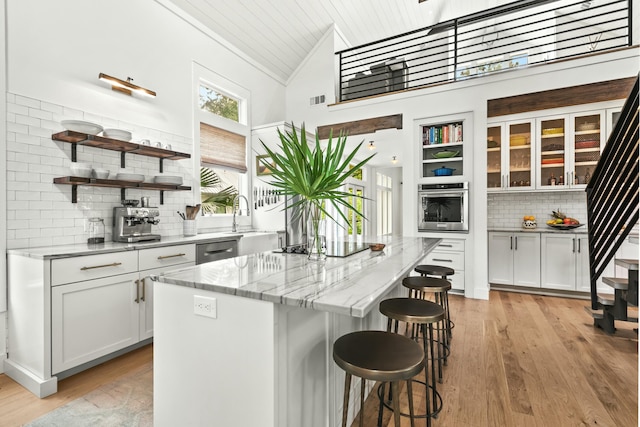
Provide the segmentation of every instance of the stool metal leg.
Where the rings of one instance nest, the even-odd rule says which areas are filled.
[[[427,427],[430,427],[431,425],[429,387],[429,359],[430,358],[426,357],[427,353],[427,334],[425,325],[421,325],[422,327],[423,350],[425,353],[425,415],[426,423]],[[431,349],[431,365],[433,369],[434,363],[433,342],[429,340],[429,346]],[[433,401],[434,412],[436,407],[435,397],[434,395],[434,403]],[[433,390],[435,395],[435,387]],[[434,375],[432,372],[432,379]],[[432,340],[433,336],[430,337]],[[428,325],[431,327],[431,324]]]
[[[360,404],[360,420],[359,425],[360,427],[364,427],[364,400],[365,390],[366,380],[363,378],[361,378],[361,383]]]
[[[400,427],[400,415],[399,392],[399,382],[395,381],[391,383],[391,389],[393,397],[392,398],[393,411],[394,415],[394,424],[396,427]]]
[[[431,365],[431,377],[433,402],[434,412],[436,411],[437,405],[436,387],[435,374],[435,367],[433,363],[434,352],[433,345],[433,324],[428,324],[430,339],[429,344],[430,342],[430,353],[432,362]],[[430,426],[430,417],[427,417],[427,426]],[[425,377],[425,382],[429,383],[428,382]],[[428,399],[428,396],[425,397]]]
[[[412,391],[412,380],[410,379],[408,380],[407,381],[407,389],[409,408],[410,419],[410,423],[411,427],[415,427],[414,416],[413,394]]]
[[[347,427],[348,407],[350,390],[351,380],[352,375],[348,373],[345,373],[345,384],[343,404],[343,412],[342,427]]]

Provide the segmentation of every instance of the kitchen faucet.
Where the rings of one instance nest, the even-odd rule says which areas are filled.
[[[233,213],[232,232],[237,232],[236,213],[241,210],[240,209],[240,204],[238,200],[240,198],[245,200],[247,208],[247,216],[249,216],[250,212],[249,204],[248,200],[245,196],[241,195],[236,195],[233,200],[232,205],[233,209]],[[236,209],[236,201],[237,203],[237,208],[239,209]]]

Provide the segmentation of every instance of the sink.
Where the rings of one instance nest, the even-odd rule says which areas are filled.
[[[247,232],[237,232],[237,234],[242,234],[242,236],[238,242],[238,255],[245,255],[254,253],[274,250],[278,248],[278,233],[274,231],[249,231]]]

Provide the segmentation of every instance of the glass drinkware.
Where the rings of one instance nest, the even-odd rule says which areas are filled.
[[[97,244],[104,243],[105,239],[105,227],[103,218],[94,217],[88,219],[88,232],[89,236],[88,239],[88,244]]]

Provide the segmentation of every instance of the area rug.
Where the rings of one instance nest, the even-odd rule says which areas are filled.
[[[151,364],[149,368],[132,375],[102,386],[91,392],[25,425],[29,427],[84,427],[89,426],[116,427],[134,427],[153,426],[153,372]]]

